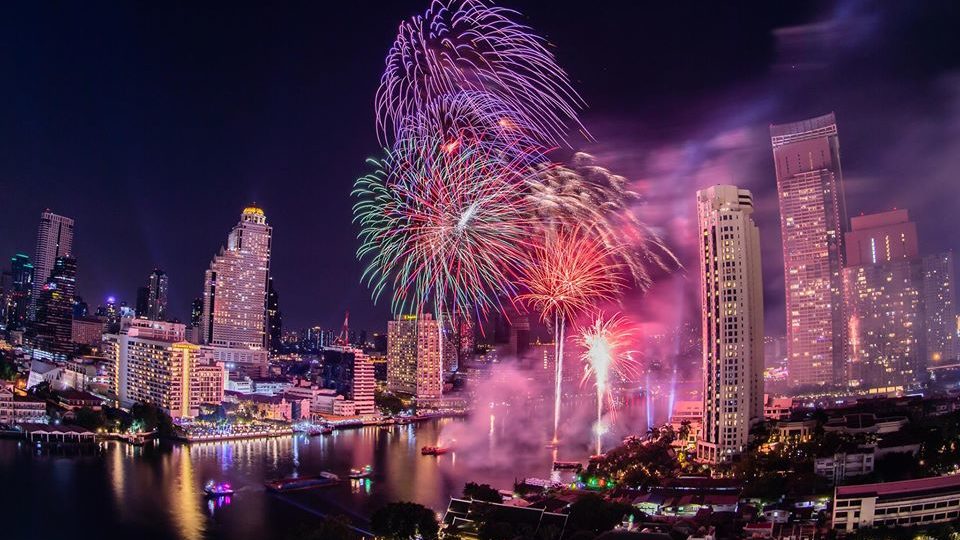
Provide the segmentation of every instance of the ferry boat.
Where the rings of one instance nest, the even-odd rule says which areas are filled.
[[[554,461],[553,466],[553,470],[569,470],[578,471],[582,469],[582,464],[578,462],[566,461]]]
[[[451,449],[447,447],[437,446],[425,446],[421,448],[421,455],[432,455],[437,456],[448,453]]]
[[[350,469],[349,476],[352,479],[361,479],[366,478],[372,475],[372,465],[367,465],[362,468],[354,468]]]
[[[217,483],[211,480],[206,483],[204,488],[204,492],[207,497],[214,498],[232,495],[236,492],[229,483]]]
[[[334,485],[340,481],[339,477],[335,474],[324,471],[318,475],[312,476],[307,476],[289,477],[264,483],[268,490],[280,492],[318,487],[322,487]]]
[[[308,429],[308,435],[310,436],[327,435],[333,433],[333,428],[330,426],[318,426]]]

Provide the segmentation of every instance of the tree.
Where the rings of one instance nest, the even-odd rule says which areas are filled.
[[[94,410],[88,407],[83,407],[74,412],[75,416],[74,423],[79,426],[92,431],[95,431],[106,426],[107,420],[105,414],[101,411]]]
[[[395,395],[391,393],[377,391],[375,395],[375,403],[381,410],[383,412],[390,415],[394,415],[399,413],[406,409],[405,405],[401,399]]]
[[[502,503],[503,499],[499,492],[488,484],[479,484],[472,482],[467,482],[463,490],[463,498],[496,503]]]
[[[376,537],[391,540],[413,540],[419,537],[428,540],[436,539],[439,531],[439,525],[433,511],[419,504],[407,502],[390,503],[376,511],[371,518],[371,527]]]
[[[571,505],[566,529],[571,532],[588,531],[597,534],[610,530],[615,526],[620,523],[625,515],[633,513],[634,509],[628,504],[608,502],[598,495],[590,494],[582,497]]]

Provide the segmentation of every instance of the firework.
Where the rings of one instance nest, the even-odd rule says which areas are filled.
[[[487,145],[491,154],[502,155],[506,160],[521,159],[530,165],[546,163],[544,151],[538,142],[530,136],[535,128],[524,124],[524,119],[495,96],[484,92],[463,91],[451,94],[445,94],[434,99],[421,110],[404,119],[399,131],[398,146],[422,146],[438,139],[450,150],[460,145]]]
[[[585,362],[583,381],[593,379],[597,394],[596,455],[601,453],[601,438],[603,431],[602,423],[604,403],[613,403],[609,384],[611,376],[618,375],[625,377],[633,373],[635,366],[626,350],[629,343],[630,332],[624,318],[617,314],[605,319],[602,313],[599,313],[590,325],[582,329],[577,341],[584,349],[582,358]]]
[[[488,145],[463,143],[454,147],[439,139],[425,145],[422,140],[398,147],[381,160],[370,161],[376,171],[357,180],[353,194],[360,200],[354,206],[354,220],[360,224],[358,258],[369,261],[363,275],[376,301],[388,287],[392,289],[393,313],[434,311],[441,321],[445,305],[452,309],[469,307],[482,318],[492,309],[502,310],[501,295],[514,296],[516,278],[535,221],[521,190],[529,169],[492,153]]]
[[[589,309],[598,302],[614,299],[624,284],[619,265],[612,260],[615,250],[602,244],[583,227],[564,228],[548,231],[544,242],[534,247],[521,279],[525,292],[519,295],[517,299],[539,312],[544,322],[553,323],[555,332],[555,365],[554,429],[553,444],[557,443],[562,389],[564,331],[567,320],[573,321],[576,315]]]
[[[434,0],[425,13],[402,23],[395,41],[386,59],[386,66],[376,98],[378,132],[384,145],[398,138],[405,119],[415,115],[440,96],[471,90],[490,94],[506,105],[520,120],[517,125],[529,128],[532,135],[548,145],[557,145],[562,142],[569,124],[582,129],[576,115],[583,102],[570,85],[568,76],[557,64],[545,41],[529,28],[510,19],[518,15],[515,11],[491,5],[482,0]]]
[[[656,233],[635,216],[632,206],[639,203],[639,196],[626,188],[627,179],[597,165],[593,157],[585,153],[575,153],[571,166],[540,165],[539,174],[531,177],[528,183],[528,197],[543,222],[549,224],[587,224],[592,234],[596,235],[606,247],[614,251],[615,259],[628,268],[635,285],[642,290],[653,282],[649,270],[653,268],[667,269],[681,265]]]

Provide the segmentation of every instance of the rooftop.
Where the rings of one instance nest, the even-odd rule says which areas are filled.
[[[952,489],[960,491],[960,475],[943,476],[901,481],[858,485],[842,486],[836,487],[836,498],[848,498],[870,496],[891,496],[905,494],[912,494],[923,491]]]

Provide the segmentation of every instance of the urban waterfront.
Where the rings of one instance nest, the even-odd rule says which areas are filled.
[[[0,491],[6,521],[4,537],[13,539],[65,537],[96,538],[109,530],[112,538],[131,534],[141,538],[197,540],[226,538],[235,539],[291,538],[326,515],[346,515],[355,526],[364,527],[371,512],[388,501],[411,500],[442,512],[451,495],[458,495],[467,481],[480,481],[508,490],[519,476],[550,478],[553,452],[541,444],[511,458],[511,467],[505,467],[498,448],[509,443],[511,426],[493,420],[484,438],[488,444],[486,451],[477,446],[440,456],[421,456],[420,446],[437,444],[443,434],[467,426],[470,420],[440,419],[411,425],[340,430],[330,435],[310,437],[302,434],[288,437],[180,445],[161,444],[142,448],[116,442],[104,443],[101,455],[54,455],[37,452],[24,441],[0,440],[0,463],[6,485],[18,487]],[[274,495],[266,491],[262,482],[296,473],[307,475],[327,470],[345,477],[350,468],[371,464],[375,474],[368,480],[345,480],[341,485]],[[202,489],[206,480],[229,481],[238,492],[219,503],[205,499]]]

